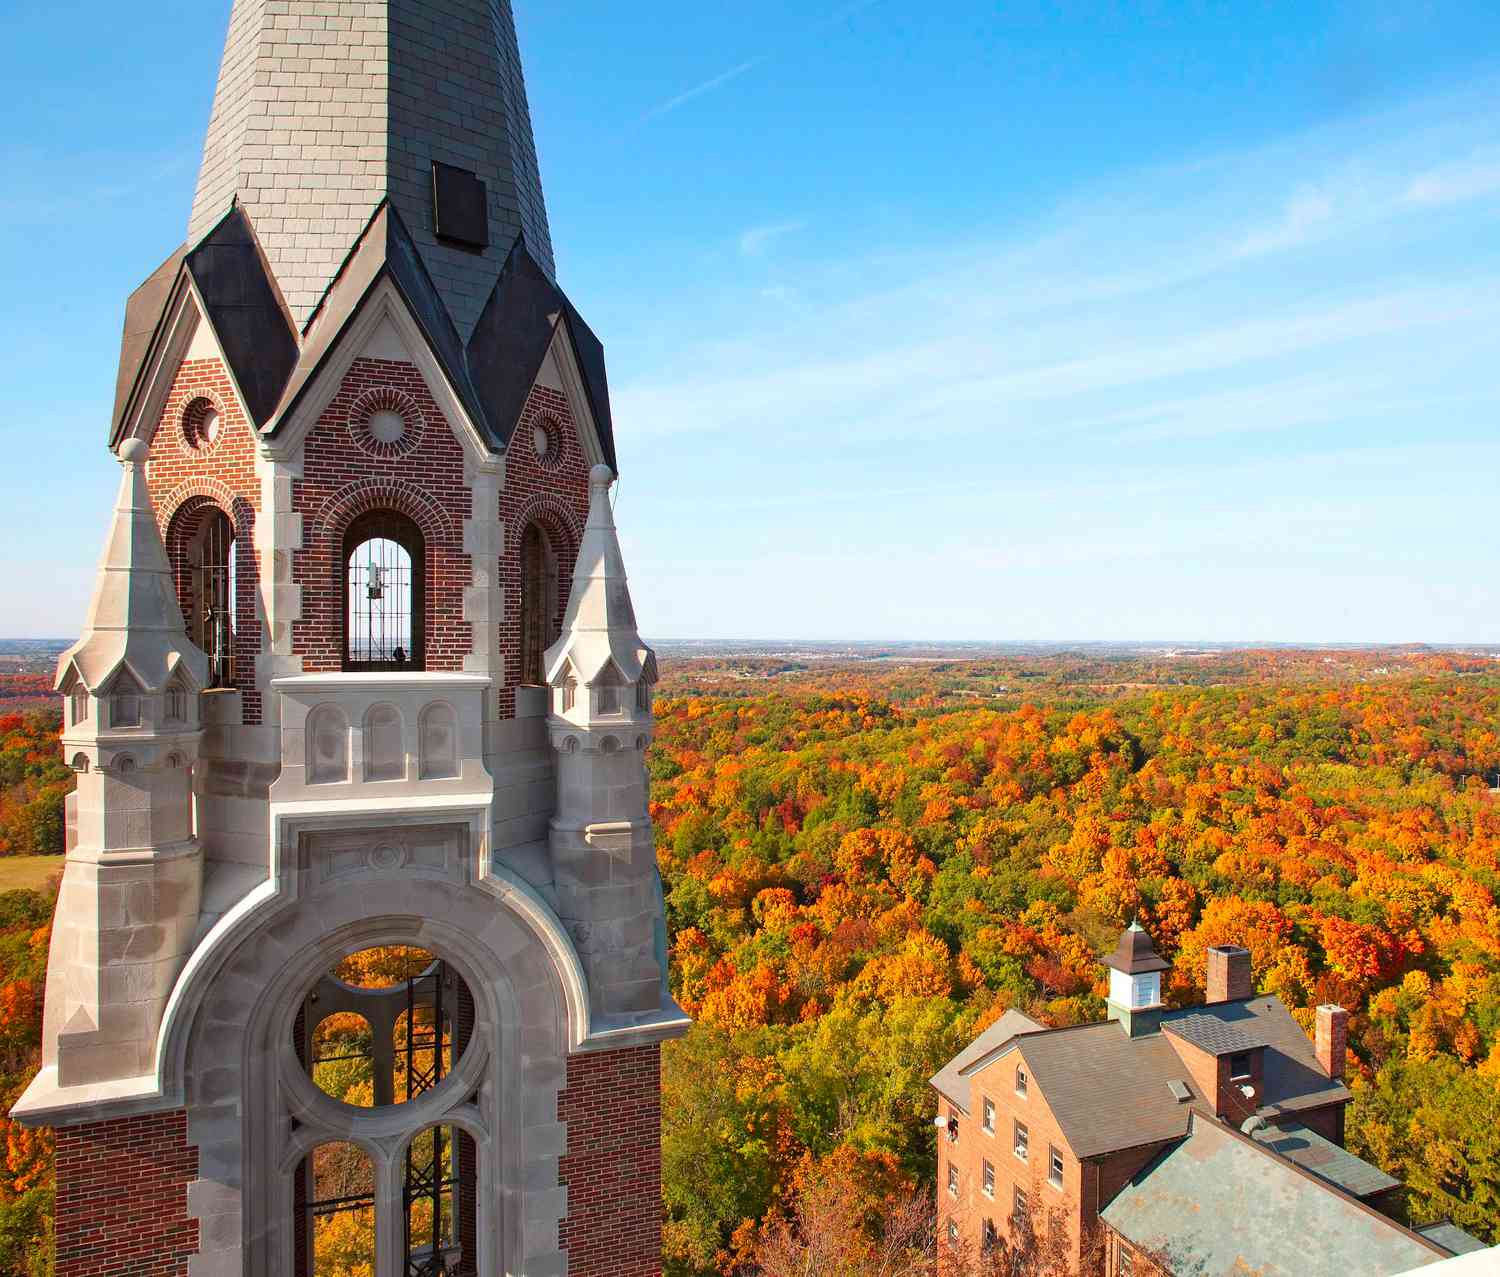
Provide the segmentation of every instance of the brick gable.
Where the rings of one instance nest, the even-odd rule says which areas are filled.
[[[229,376],[220,359],[185,360],[177,369],[167,401],[151,437],[147,485],[162,529],[184,616],[191,616],[193,603],[185,555],[189,526],[209,504],[222,510],[235,526],[236,560],[234,638],[235,687],[242,693],[245,724],[262,722],[261,694],[256,684],[256,660],[263,646],[257,599],[261,577],[254,542],[255,523],[261,507],[254,432],[241,410]],[[185,429],[190,408],[201,398],[210,401],[219,413],[218,437],[209,445],[194,448]]]

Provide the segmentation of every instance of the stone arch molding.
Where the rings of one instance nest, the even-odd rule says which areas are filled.
[[[488,878],[478,884],[371,869],[356,884],[344,876],[315,887],[306,867],[297,875],[308,889],[278,903],[263,896],[259,907],[213,945],[218,960],[185,973],[163,1034],[163,1065],[190,1111],[189,1141],[199,1149],[199,1179],[189,1190],[189,1211],[199,1222],[204,1244],[189,1277],[228,1273],[291,1277],[292,1179],[285,1169],[316,1144],[345,1139],[366,1149],[387,1198],[397,1191],[402,1151],[414,1130],[440,1123],[457,1125],[475,1138],[479,1165],[478,1258],[481,1272],[561,1271],[558,1229],[567,1209],[558,1182],[558,1160],[567,1140],[556,1110],[580,1008],[577,964],[558,960],[557,935],[547,936],[503,882]],[[379,943],[423,946],[450,960],[467,981],[475,1000],[475,1035],[451,1083],[413,1102],[388,1109],[352,1110],[307,1087],[288,1087],[286,1068],[296,1065],[290,1028],[303,993],[345,954]],[[377,1226],[377,1277],[398,1273],[401,1220],[388,1209]]]
[[[159,502],[157,510],[158,525],[165,542],[175,518],[191,504],[204,502],[213,504],[229,517],[234,527],[236,538],[248,538],[254,532],[255,510],[251,502],[244,497],[234,493],[223,481],[210,477],[199,477],[184,482],[176,487]]]

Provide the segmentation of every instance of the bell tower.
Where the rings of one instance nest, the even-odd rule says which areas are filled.
[[[187,240],[129,298],[109,444],[125,475],[84,636],[59,663],[67,755],[80,774],[48,970],[43,1069],[12,1112],[57,1131],[57,1277],[318,1277],[350,1264],[377,1277],[656,1277],[660,1272],[660,1045],[688,1028],[666,985],[665,920],[643,769],[657,661],[638,634],[609,499],[617,468],[603,347],[558,285],[510,0],[234,0]]]

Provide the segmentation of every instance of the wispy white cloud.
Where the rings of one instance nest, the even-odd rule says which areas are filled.
[[[805,221],[795,220],[761,225],[749,228],[740,235],[738,242],[739,253],[743,256],[752,257],[761,255],[773,241],[802,230],[806,227]]]
[[[780,55],[798,41],[794,39],[776,49],[745,60],[714,76],[665,100],[647,111],[640,117],[640,123],[644,124],[671,113],[692,101],[728,84]],[[802,30],[802,38],[820,32],[879,4],[883,0],[852,0],[815,21]]]
[[[667,115],[694,100],[732,82],[765,62],[766,56],[759,56],[744,61],[654,106],[641,116],[641,123],[645,123]]]
[[[1451,204],[1500,193],[1500,151],[1493,150],[1458,163],[1434,169],[1416,176],[1405,189],[1404,199],[1411,204],[1430,206]]]

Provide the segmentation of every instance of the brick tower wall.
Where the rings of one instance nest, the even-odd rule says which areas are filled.
[[[661,1100],[660,1046],[651,1046],[570,1057],[567,1086],[559,1098],[559,1117],[568,1127],[567,1153],[560,1162],[561,1177],[568,1190],[568,1216],[562,1226],[560,1244],[568,1253],[568,1277],[659,1277],[661,1270]]]
[[[151,442],[147,486],[162,529],[185,617],[191,615],[192,601],[181,524],[206,504],[220,508],[235,527],[236,561],[234,637],[235,685],[241,693],[246,724],[262,722],[261,695],[255,684],[257,658],[263,642],[256,604],[260,575],[254,543],[254,527],[261,500],[252,427],[241,411],[230,379],[219,359],[185,360],[179,368]],[[200,399],[207,399],[218,410],[220,422],[216,438],[210,443],[193,436],[188,410]]]
[[[426,542],[425,666],[428,671],[459,672],[472,648],[469,623],[463,617],[464,592],[472,583],[471,559],[463,550],[463,527],[472,514],[470,495],[464,479],[464,453],[416,366],[407,362],[359,358],[305,441],[303,477],[293,483],[292,508],[303,517],[303,545],[293,556],[293,580],[302,589],[301,620],[293,622],[293,647],[308,672],[335,672],[343,666],[342,571],[343,533],[354,517],[372,509],[395,509],[416,521]],[[420,437],[409,448],[383,449],[369,445],[359,427],[371,407],[388,404],[407,415],[414,409],[420,421]]]
[[[198,1154],[187,1142],[187,1119],[185,1110],[118,1119],[56,1130],[56,1277],[187,1277],[189,1261],[199,1250],[199,1225],[188,1216],[187,1189],[198,1173]]]
[[[590,467],[578,440],[577,428],[566,397],[554,389],[537,384],[530,393],[507,456],[505,485],[501,493],[499,515],[506,533],[505,550],[500,566],[500,581],[504,591],[505,609],[500,628],[500,647],[505,659],[505,677],[500,690],[500,716],[507,719],[515,713],[515,691],[520,682],[522,545],[527,526],[534,522],[542,528],[557,555],[559,575],[557,613],[552,619],[554,633],[559,633],[589,505],[588,471]],[[540,425],[556,443],[556,450],[539,459],[533,443],[534,430]]]

